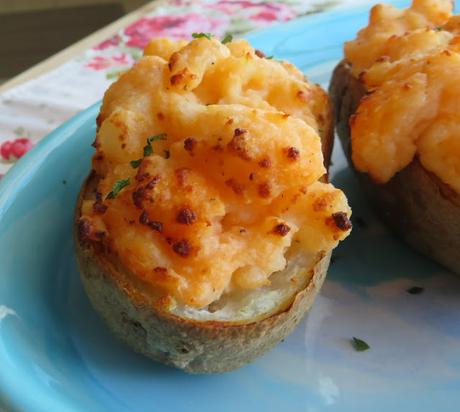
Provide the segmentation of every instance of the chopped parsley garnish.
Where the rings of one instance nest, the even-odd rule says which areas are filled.
[[[352,344],[355,350],[359,352],[365,351],[369,349],[370,349],[370,347],[365,341],[355,337],[353,337],[352,340]]]
[[[122,189],[130,184],[130,178],[126,178],[128,179],[122,179],[115,182],[112,188],[112,191],[107,195],[106,199],[112,199],[116,198]]]
[[[443,31],[444,30],[442,26],[438,26],[433,30],[440,32],[438,31]]]
[[[143,153],[144,157],[151,156],[153,153],[153,149],[151,145],[152,144],[147,144],[144,148]]]
[[[228,34],[222,39],[221,43],[224,44],[231,42],[232,42],[233,38],[234,37],[230,34]]]
[[[213,35],[211,33],[207,33],[202,32],[198,33],[192,33],[192,37],[196,39],[201,38],[206,38],[210,41]]]
[[[421,294],[424,290],[424,287],[414,286],[407,289],[406,292],[410,294],[415,295]]]
[[[130,165],[135,169],[139,167],[142,161],[142,159],[136,159],[138,160],[134,160],[130,161]]]
[[[265,58],[270,60],[274,58],[274,57],[275,56],[271,55],[266,57]]]
[[[153,148],[152,143],[155,141],[164,140],[166,139],[166,135],[167,134],[163,133],[158,135],[148,137],[147,139],[147,143],[146,147],[145,145],[143,151],[144,157],[151,156],[153,153]]]

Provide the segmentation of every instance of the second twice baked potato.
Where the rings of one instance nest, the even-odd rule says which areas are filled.
[[[376,5],[372,10],[368,27],[359,32],[357,39],[345,44],[345,59],[335,68],[330,87],[330,93],[335,111],[337,131],[350,163],[357,172],[361,184],[384,222],[415,249],[439,262],[454,272],[460,273],[460,119],[458,115],[460,92],[456,75],[460,71],[459,36],[460,21],[457,16],[451,16],[452,2],[441,0],[415,0],[411,7],[402,11],[388,5]]]
[[[288,63],[266,59],[242,39],[225,44],[202,35],[189,43],[160,39],[154,41],[146,48],[144,57],[106,91],[99,118],[92,169],[82,188],[76,210],[75,241],[82,282],[93,305],[114,333],[135,350],[151,358],[193,373],[223,372],[239,367],[272,347],[291,331],[310,307],[324,280],[332,249],[351,232],[350,211],[344,194],[327,182],[326,176],[332,142],[332,117],[327,95],[319,86],[311,85],[297,69]]]

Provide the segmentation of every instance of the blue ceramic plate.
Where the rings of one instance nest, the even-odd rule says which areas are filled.
[[[356,217],[361,217],[351,236],[336,251],[327,281],[311,312],[291,336],[264,357],[235,372],[213,376],[191,376],[148,360],[132,352],[113,338],[91,307],[82,289],[74,258],[71,231],[73,209],[79,187],[89,167],[98,106],[93,106],[55,131],[20,161],[0,184],[0,408],[9,411],[81,412],[104,411],[200,411],[354,411],[458,411],[460,403],[460,281],[435,264],[413,252],[387,232],[370,210],[346,164],[339,145],[335,148],[333,174],[335,183],[346,191]],[[255,45],[270,54],[293,61],[315,81],[326,84],[331,70],[341,55],[341,42],[352,37],[367,20],[367,9],[312,16],[249,36]],[[349,345],[352,336],[364,339],[371,347],[367,352],[357,352]],[[416,285],[426,289],[419,295],[407,294],[406,289]]]

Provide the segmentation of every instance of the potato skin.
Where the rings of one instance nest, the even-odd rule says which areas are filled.
[[[105,251],[81,240],[78,231],[79,206],[77,207],[74,233],[77,259],[80,269],[82,283],[93,306],[115,335],[136,351],[163,363],[177,367],[191,373],[215,373],[229,371],[242,366],[268,350],[288,335],[299,322],[310,307],[325,278],[330,258],[330,253],[318,255],[314,268],[305,268],[306,273],[312,271],[313,275],[309,284],[294,297],[287,309],[258,321],[250,321],[243,323],[211,321],[200,321],[179,317],[168,312],[166,307],[135,286],[130,280],[127,270],[119,266],[115,258]],[[86,182],[80,196],[79,205],[84,197],[85,189],[91,182]]]
[[[460,195],[436,176],[423,167],[417,157],[410,164],[398,173],[387,184],[376,184],[364,173],[356,172],[363,188],[380,217],[389,227],[417,251],[426,255],[456,273],[460,275]],[[337,131],[350,165],[354,169],[351,157],[351,146],[349,120],[356,110],[361,99],[367,92],[363,84],[352,75],[349,63],[342,60],[335,69],[332,77],[329,91],[333,106]]]
[[[328,104],[326,106],[323,114],[324,118],[324,130],[320,130],[321,146],[323,154],[324,161],[324,165],[327,171],[329,170],[333,148],[334,142],[334,113],[333,108],[328,96],[327,100]],[[327,181],[327,175],[325,180]]]
[[[221,373],[241,367],[272,348],[289,334],[301,320],[311,306],[325,279],[330,260],[331,252],[318,254],[312,267],[305,269],[305,276],[311,275],[310,282],[287,302],[280,302],[280,306],[284,308],[277,313],[264,318],[239,323],[235,322],[201,321],[176,316],[168,311],[167,306],[156,300],[133,282],[128,269],[121,267],[119,261],[108,251],[94,243],[90,244],[80,237],[78,226],[82,202],[95,187],[95,173],[91,172],[82,187],[77,201],[74,225],[74,240],[77,259],[84,288],[93,306],[114,334],[137,352],[162,363],[176,367],[190,373]],[[324,110],[325,126],[321,135],[324,164],[328,167],[333,146],[333,126],[332,111],[328,103]],[[327,174],[321,179],[327,182]]]

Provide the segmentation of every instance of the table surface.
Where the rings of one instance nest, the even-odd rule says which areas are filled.
[[[155,8],[167,2],[167,0],[156,0],[145,5],[104,27],[74,44],[64,49],[60,52],[35,65],[0,85],[0,93],[27,81],[35,78],[49,71],[54,69],[69,60],[81,54],[86,50],[108,38],[112,37],[117,32],[143,16],[152,13]]]
[[[310,14],[316,14],[338,7],[353,7],[369,0],[276,0],[272,1],[250,0],[156,0],[134,11],[22,73],[0,86],[0,177],[6,173],[20,157],[50,132],[75,114],[101,99],[106,88],[141,57],[143,48],[151,38],[161,36],[176,38],[190,38],[193,32],[210,32],[219,37],[229,34],[240,36],[248,32]]]

